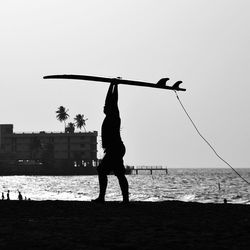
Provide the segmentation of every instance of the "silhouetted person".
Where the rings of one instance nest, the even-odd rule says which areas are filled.
[[[23,199],[22,195],[20,191],[18,191],[18,199],[19,201],[23,200]]]
[[[104,113],[106,116],[104,119],[101,130],[102,141],[102,145],[105,154],[101,162],[97,168],[98,173],[99,185],[99,194],[98,198],[91,201],[101,203],[105,202],[105,197],[108,180],[107,175],[112,171],[117,176],[122,193],[123,199],[125,203],[129,202],[128,183],[125,174],[125,168],[123,162],[123,157],[125,154],[125,147],[121,139],[120,132],[120,123],[121,123],[118,106],[118,86],[115,80],[110,85],[106,97],[104,109]]]
[[[8,189],[7,194],[7,200],[10,200],[10,191]]]
[[[4,193],[2,191],[2,200],[4,200]]]

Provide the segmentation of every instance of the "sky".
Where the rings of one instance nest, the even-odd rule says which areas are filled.
[[[0,14],[0,63],[1,67],[0,82],[0,124],[14,124],[14,132],[47,131],[63,131],[64,125],[57,120],[55,111],[61,105],[70,110],[68,122],[72,122],[76,114],[83,114],[87,118],[86,127],[87,131],[98,131],[99,135],[102,122],[104,118],[103,107],[106,93],[109,85],[105,83],[68,80],[43,80],[42,76],[53,74],[81,74],[155,82],[164,77],[170,77],[169,85],[179,80],[183,81],[182,87],[188,91],[178,93],[182,102],[202,134],[214,147],[221,156],[236,168],[250,166],[250,132],[249,97],[250,87],[248,78],[250,70],[250,2],[246,0],[125,0],[76,0],[72,1],[62,0],[10,0],[1,3]],[[121,135],[127,150],[124,158],[125,164],[138,166],[143,165],[160,165],[170,167],[228,167],[220,161],[199,136],[181,107],[173,91],[119,85],[119,105],[122,122],[121,127]],[[103,155],[98,136],[98,158]]]

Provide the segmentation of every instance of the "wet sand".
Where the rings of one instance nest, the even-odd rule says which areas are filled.
[[[250,206],[233,204],[208,204],[176,202],[172,201],[160,202],[132,202],[126,205],[115,202],[108,202],[104,204],[94,204],[90,202],[68,201],[0,201],[0,249],[119,249],[216,249],[250,249]]]

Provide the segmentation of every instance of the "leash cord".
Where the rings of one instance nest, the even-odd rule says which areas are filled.
[[[249,185],[250,185],[250,183],[237,172],[231,165],[218,154],[214,148],[204,137],[200,132],[190,116],[185,108],[178,95],[176,91],[175,92],[176,96],[182,108],[191,122],[193,126],[199,135],[212,150],[218,158],[231,168],[237,175]]]

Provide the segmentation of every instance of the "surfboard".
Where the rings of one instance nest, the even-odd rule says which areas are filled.
[[[131,80],[127,80],[119,78],[111,78],[95,76],[85,75],[84,75],[62,74],[64,75],[48,75],[43,77],[43,79],[67,79],[80,80],[93,81],[102,82],[106,82],[110,83],[111,82],[115,82],[119,84],[132,85],[134,86],[147,87],[162,89],[165,89],[177,91],[186,91],[186,89],[178,87],[183,82],[181,81],[176,82],[173,86],[167,86],[166,84],[166,80],[167,82],[168,78],[164,78],[160,79],[157,83],[153,83],[140,81]]]

